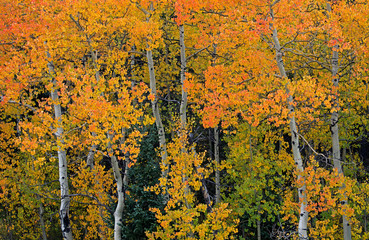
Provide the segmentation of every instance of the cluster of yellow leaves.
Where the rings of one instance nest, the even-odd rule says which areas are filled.
[[[92,168],[85,168],[85,159],[93,145],[97,146],[94,162],[101,160],[102,155],[108,155],[107,142],[112,144],[113,153],[120,159],[129,154],[133,165],[139,151],[139,143],[143,135],[140,131],[139,126],[153,124],[153,119],[143,111],[148,89],[143,82],[135,84],[127,76],[126,60],[130,57],[128,49],[127,32],[138,41],[150,35],[154,48],[161,37],[158,22],[142,22],[141,29],[136,29],[135,20],[143,16],[138,9],[125,15],[130,7],[131,1],[105,1],[102,8],[101,1],[27,1],[13,2],[9,1],[1,5],[7,16],[1,16],[1,23],[5,30],[0,35],[1,44],[1,107],[5,109],[3,119],[11,119],[13,125],[4,130],[12,140],[11,143],[2,139],[1,144],[9,143],[3,148],[21,152],[15,157],[10,152],[2,158],[1,183],[2,194],[7,197],[2,200],[11,220],[7,226],[14,226],[3,237],[16,231],[26,239],[40,238],[41,231],[40,219],[45,219],[46,233],[57,232],[58,225],[57,207],[60,199],[57,182],[57,151],[64,149],[67,153],[72,198],[71,221],[76,225],[73,232],[76,238],[94,239],[98,236],[104,239],[110,238],[112,231],[104,220],[109,217],[108,206],[111,192],[114,188],[112,172],[97,164]],[[54,117],[54,104],[60,104],[63,116],[60,120]],[[56,128],[63,128],[64,132],[59,141],[55,139]],[[60,101],[52,101],[48,94],[56,90]],[[55,73],[50,74],[47,63],[53,64]],[[45,209],[44,216],[38,215],[41,203]],[[115,134],[111,142],[107,138],[107,132]],[[23,212],[16,213],[19,204],[26,207],[19,208]],[[13,222],[17,215],[20,220]],[[83,221],[79,220],[79,215],[83,216]],[[46,51],[52,57],[47,57]]]
[[[358,218],[362,211],[360,208],[365,200],[365,196],[368,190],[364,188],[358,188],[356,181],[348,177],[344,177],[342,174],[338,174],[336,170],[328,170],[320,166],[312,157],[309,164],[301,174],[302,177],[296,182],[297,187],[306,186],[306,198],[302,199],[307,204],[306,211],[309,212],[309,236],[321,239],[338,239],[342,233],[339,229],[340,220],[344,214],[351,224],[352,228],[353,239],[362,239],[362,227]],[[286,200],[282,209],[282,214],[284,214],[284,220],[289,220],[293,223],[298,224],[297,216],[299,212],[299,205],[292,199],[296,197],[296,193],[290,192],[286,196]],[[342,203],[347,202],[347,204]]]
[[[228,204],[223,203],[212,208],[203,203],[199,203],[195,195],[202,187],[202,179],[208,176],[208,171],[202,167],[205,155],[196,153],[195,146],[186,147],[186,134],[180,134],[180,137],[176,138],[173,143],[168,144],[168,163],[170,166],[170,171],[167,179],[160,178],[161,183],[150,190],[157,190],[161,188],[161,193],[168,194],[169,198],[163,211],[159,209],[150,209],[155,213],[160,225],[155,232],[146,234],[151,239],[211,239],[233,239],[232,234],[236,233],[237,220],[233,219]]]
[[[113,186],[112,177],[100,166],[90,169],[83,169],[85,157],[92,145],[98,146],[96,159],[115,153],[121,161],[128,152],[132,164],[139,153],[138,143],[143,136],[136,126],[152,124],[154,120],[144,112],[145,100],[156,100],[144,83],[133,86],[134,76],[147,82],[148,73],[139,66],[129,70],[126,63],[130,57],[152,50],[159,63],[156,69],[159,80],[158,95],[170,98],[181,90],[172,84],[178,80],[178,47],[170,43],[173,36],[177,37],[177,26],[171,23],[174,14],[177,25],[186,24],[186,47],[192,58],[188,58],[188,69],[192,70],[184,87],[190,94],[189,100],[197,104],[192,109],[200,116],[202,126],[215,128],[221,121],[224,128],[236,129],[237,135],[230,135],[232,148],[226,166],[237,192],[236,196],[242,198],[236,211],[244,214],[246,208],[254,204],[259,209],[251,208],[250,213],[275,213],[276,209],[269,206],[279,192],[274,182],[285,181],[282,173],[291,173],[292,160],[287,144],[288,117],[286,85],[294,98],[295,116],[299,124],[299,131],[310,144],[322,151],[330,149],[329,115],[340,110],[341,137],[350,141],[364,132],[367,124],[368,90],[368,38],[361,32],[369,32],[368,4],[361,1],[334,1],[332,12],[328,15],[325,1],[275,1],[273,8],[276,17],[271,20],[269,2],[259,0],[149,1],[86,0],[50,1],[38,0],[13,2],[6,0],[1,5],[0,25],[1,29],[0,80],[1,106],[5,116],[1,124],[1,195],[11,195],[2,201],[14,212],[16,204],[22,204],[39,195],[57,196],[56,187],[45,183],[57,180],[55,167],[56,151],[64,148],[72,158],[70,168],[73,191],[82,195],[75,198],[81,202],[98,204],[88,207],[73,205],[77,213],[85,211],[83,226],[89,231],[88,239],[98,232],[101,238],[110,234],[102,220],[107,214],[101,207],[108,203],[107,194]],[[235,225],[228,205],[220,204],[208,213],[207,206],[198,202],[195,193],[201,190],[203,179],[211,175],[205,165],[204,154],[195,153],[195,147],[186,147],[184,133],[168,146],[170,169],[163,165],[162,170],[170,170],[168,177],[160,179],[161,184],[152,189],[170,196],[164,211],[155,210],[160,226],[156,233],[147,233],[154,238],[210,238],[225,239],[235,232]],[[295,186],[306,185],[308,208],[312,222],[310,234],[314,237],[325,238],[337,235],[338,216],[346,214],[355,226],[354,210],[358,212],[366,210],[367,190],[360,195],[355,190],[354,180],[341,176],[322,167],[312,160]],[[270,37],[271,23],[279,32],[288,79],[279,77],[272,41]],[[345,67],[340,73],[343,81],[339,88],[332,88],[330,66],[332,46],[339,44],[340,64]],[[287,189],[284,214],[292,222],[297,222],[295,194]],[[40,201],[35,201],[31,208],[19,210],[16,215],[23,219],[29,219],[27,227],[35,223],[38,216],[31,214]],[[53,119],[53,104],[60,104],[64,113],[62,119]],[[44,94],[56,90],[59,95],[59,102],[50,101]],[[64,128],[63,142],[54,140],[57,127]],[[47,68],[48,60],[53,61],[56,73],[51,76]],[[350,202],[343,208],[337,203],[343,199]],[[332,104],[338,96],[340,103],[338,108]],[[23,222],[8,225],[19,229]],[[176,108],[168,104],[167,111],[171,113]],[[51,208],[55,206],[55,202],[43,203]],[[45,57],[46,50],[51,54],[51,60]],[[111,141],[106,136],[107,132],[113,135]],[[25,199],[16,201],[22,193]],[[77,232],[74,236],[81,237],[83,233]],[[24,155],[14,154],[19,149]],[[9,116],[13,121],[5,122]],[[170,126],[173,133],[176,126]],[[53,76],[55,83],[49,81]]]

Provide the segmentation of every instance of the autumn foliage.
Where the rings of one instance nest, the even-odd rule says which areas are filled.
[[[369,201],[369,122],[368,70],[369,58],[369,5],[367,1],[257,0],[152,1],[140,0],[65,0],[2,0],[0,4],[0,182],[0,239],[194,239],[369,239],[368,223]]]

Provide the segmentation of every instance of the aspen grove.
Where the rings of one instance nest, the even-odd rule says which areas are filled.
[[[322,239],[369,240],[369,2],[365,0],[175,0],[0,0],[0,239],[94,239],[162,239],[258,239]]]

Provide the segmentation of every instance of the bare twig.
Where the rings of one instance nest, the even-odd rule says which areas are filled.
[[[210,45],[205,47],[201,49],[200,49],[191,55],[186,58],[186,62],[187,61],[191,58],[195,56],[201,52],[209,48],[210,46]]]
[[[323,154],[322,153],[318,153],[310,144],[300,133],[297,133],[303,140],[308,146],[316,155],[321,156],[326,160],[327,160],[331,159],[329,158]]]

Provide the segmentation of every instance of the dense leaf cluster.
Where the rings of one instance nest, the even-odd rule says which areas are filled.
[[[3,0],[0,6],[0,164],[0,239],[13,239],[201,239],[369,239],[368,223],[369,201],[369,121],[368,71],[369,54],[369,5],[367,1],[279,0],[205,0],[201,1],[139,0]]]

